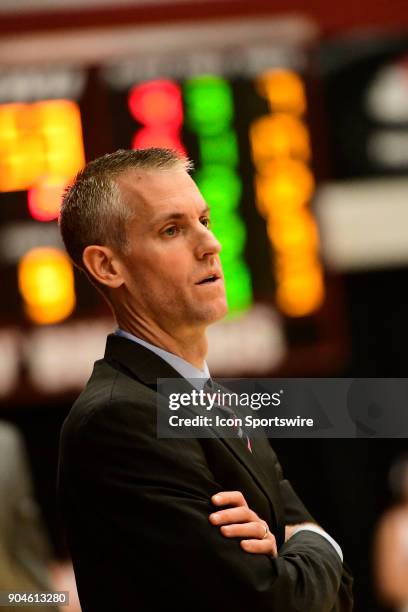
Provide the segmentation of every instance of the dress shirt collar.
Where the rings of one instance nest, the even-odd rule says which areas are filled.
[[[178,372],[183,378],[190,379],[194,379],[194,386],[199,389],[203,388],[206,381],[210,378],[210,374],[207,363],[205,361],[203,369],[197,368],[188,362],[176,355],[145,341],[130,333],[122,330],[118,328],[115,333],[117,335],[126,338],[143,346],[159,356]]]

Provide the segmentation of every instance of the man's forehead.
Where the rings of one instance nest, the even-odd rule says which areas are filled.
[[[175,167],[170,169],[150,170],[131,169],[120,175],[117,180],[122,196],[129,206],[137,208],[138,213],[159,215],[172,207],[183,209],[185,203],[199,203],[200,205],[204,202],[194,182],[184,169]]]
[[[154,190],[159,192],[162,191],[166,192],[174,183],[192,186],[194,183],[188,173],[181,167],[176,166],[172,168],[154,169],[136,169],[131,168],[120,174],[117,180],[120,185],[131,191],[136,191],[141,192]]]

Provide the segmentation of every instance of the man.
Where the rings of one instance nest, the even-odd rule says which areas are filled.
[[[170,150],[148,149],[136,151],[117,151],[88,164],[65,195],[60,218],[61,234],[73,262],[86,273],[111,305],[119,330],[108,337],[105,358],[97,362],[87,385],[64,424],[61,441],[60,493],[83,612],[157,610],[164,600],[168,610],[320,612],[351,610],[351,579],[343,569],[340,548],[321,528],[317,527],[282,473],[277,457],[266,440],[256,439],[249,450],[244,439],[158,439],[156,431],[157,378],[203,378],[203,385],[210,376],[205,361],[207,350],[206,327],[224,316],[227,309],[219,252],[221,247],[209,229],[209,209],[187,171],[188,163]]]

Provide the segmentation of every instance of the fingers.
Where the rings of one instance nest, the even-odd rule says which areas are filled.
[[[238,524],[231,524],[225,525],[220,528],[222,534],[226,537],[238,537],[248,539],[263,539],[265,536],[265,523],[258,520],[250,522]]]
[[[220,531],[226,537],[237,537],[244,538],[241,542],[242,548],[247,552],[261,554],[269,554],[275,557],[277,556],[277,549],[276,540],[274,536],[269,530],[265,522],[260,520],[242,524],[233,524],[221,526]],[[265,527],[267,531],[265,536]]]
[[[216,506],[233,506],[224,510],[219,510],[209,515],[209,519],[211,523],[220,527],[220,531],[225,537],[232,538],[243,538],[240,543],[241,546],[246,552],[258,554],[267,554],[277,557],[277,549],[275,537],[269,530],[266,523],[258,517],[256,513],[249,508],[243,494],[239,491],[223,491],[218,493],[211,498],[212,503]]]
[[[231,508],[213,513],[210,516],[210,522],[215,525],[225,525],[231,523],[237,523],[254,521],[258,518],[256,514],[249,509],[242,492],[238,491],[226,491],[218,493],[210,498],[215,506],[234,506]]]
[[[238,491],[226,491],[224,492],[220,492],[215,495],[213,495],[211,499],[213,504],[217,506],[222,506],[226,505],[235,506],[248,506],[242,492]]]
[[[267,537],[264,539],[247,539],[240,542],[241,547],[247,552],[257,554],[268,554],[274,557],[277,557],[277,547],[275,537],[269,532]]]
[[[210,522],[215,525],[225,525],[239,523],[247,523],[258,520],[259,522],[259,518],[256,513],[249,509],[248,506],[242,506],[240,507],[232,508],[212,513],[209,517]]]

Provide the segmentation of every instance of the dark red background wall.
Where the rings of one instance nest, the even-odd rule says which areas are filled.
[[[134,23],[155,23],[167,21],[193,20],[207,18],[215,18],[245,15],[302,13],[314,19],[320,26],[324,36],[337,34],[349,29],[364,27],[376,27],[387,28],[408,26],[408,0],[271,0],[243,0],[170,3],[133,7],[120,5],[112,0],[112,7],[95,8],[84,10],[43,11],[3,15],[0,19],[0,32],[4,34],[21,33],[40,30],[100,26],[107,26]]]

